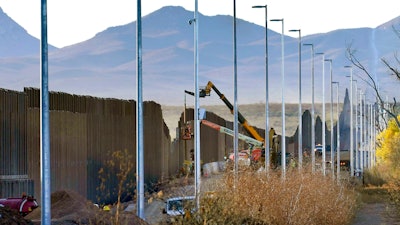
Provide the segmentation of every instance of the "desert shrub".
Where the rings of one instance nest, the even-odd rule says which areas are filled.
[[[267,177],[265,173],[259,173],[252,171],[241,171],[236,178],[233,174],[227,174],[220,180],[220,184],[212,194],[206,194],[201,197],[200,209],[190,216],[186,216],[177,221],[176,224],[246,224],[250,225],[265,224],[348,224],[353,216],[356,209],[356,193],[346,185],[339,184],[330,177],[305,172],[300,173],[296,170],[289,170],[284,180],[279,172],[271,172]]]
[[[387,186],[389,195],[390,197],[391,202],[395,205],[398,210],[398,214],[400,214],[400,180],[393,180],[389,182]]]
[[[364,185],[369,186],[381,186],[386,183],[385,176],[381,171],[384,168],[373,167],[372,168],[364,170],[364,178],[363,176],[364,181]]]

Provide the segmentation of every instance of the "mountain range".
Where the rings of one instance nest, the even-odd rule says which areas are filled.
[[[127,24],[109,28],[96,34],[92,39],[59,49],[49,44],[49,90],[55,91],[109,98],[136,99],[136,21]],[[168,6],[160,9],[142,18],[143,56],[143,100],[151,100],[164,105],[181,105],[186,98],[184,90],[194,91],[194,27],[187,22],[195,15],[179,6]],[[400,16],[375,28],[360,28],[335,30],[327,33],[313,34],[302,37],[302,43],[312,43],[316,52],[324,52],[325,59],[332,59],[333,81],[340,81],[340,99],[344,98],[346,88],[349,88],[349,70],[343,67],[350,64],[346,57],[346,49],[350,46],[355,50],[358,58],[369,70],[375,74],[382,93],[390,97],[399,97],[399,92],[395,90],[399,84],[379,60],[383,57],[392,61],[393,56],[400,45],[400,40],[392,28],[400,25]],[[199,86],[205,86],[210,79],[232,102],[234,80],[233,55],[233,17],[224,15],[208,16],[200,15],[198,19],[199,27]],[[40,87],[40,41],[30,35],[4,12],[0,9],[0,88],[15,90],[21,90],[25,87]],[[237,88],[238,104],[244,104],[265,102],[265,28],[238,18],[237,23]],[[298,99],[298,39],[284,35],[284,65],[285,85],[282,89],[281,52],[281,34],[268,29],[269,91],[269,102],[280,102],[283,91],[286,102],[296,103]],[[311,47],[303,46],[301,51],[302,63],[302,102],[311,102]],[[317,102],[322,100],[322,56],[315,55],[314,60],[315,82],[315,94]],[[361,72],[354,69],[354,79],[358,79],[358,87],[372,94],[371,89],[361,80],[365,78]],[[329,64],[325,62],[325,101],[329,100]],[[201,104],[222,104],[217,95],[211,93],[211,96],[201,100]],[[194,101],[188,97],[188,105]]]

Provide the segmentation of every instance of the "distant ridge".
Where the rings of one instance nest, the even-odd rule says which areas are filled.
[[[50,90],[99,97],[126,99],[136,99],[136,21],[127,24],[108,28],[86,41],[59,49],[51,47],[49,55]],[[143,18],[143,91],[144,99],[168,105],[182,105],[184,97],[184,90],[193,91],[194,81],[193,62],[194,50],[193,43],[194,27],[188,24],[194,13],[177,6],[168,6],[159,9]],[[349,43],[357,50],[358,57],[376,76],[381,89],[399,99],[398,82],[388,74],[386,69],[380,62],[380,57],[392,57],[395,50],[400,48],[400,41],[392,29],[381,29],[383,25],[375,28],[342,29],[320,34],[315,34],[302,37],[302,43],[313,43],[316,52],[325,52],[325,57],[333,60],[333,79],[340,82],[340,99],[344,98],[345,88],[349,86],[347,75],[350,71],[343,67],[349,63],[345,55]],[[204,86],[210,80],[233,102],[233,57],[232,16],[206,16],[199,14],[199,85]],[[0,56],[4,58],[0,62],[0,87],[15,90],[21,90],[25,87],[39,87],[39,41],[28,34],[4,13],[0,12],[0,34],[8,34],[0,36]],[[243,20],[237,20],[238,104],[260,103],[265,101],[265,28]],[[282,90],[281,85],[281,35],[269,29],[268,35],[269,49],[269,102],[280,102]],[[285,102],[296,103],[298,99],[298,43],[296,38],[285,36]],[[311,102],[311,49],[304,46],[302,50],[302,102]],[[322,89],[322,68],[321,57],[315,56],[315,101],[321,103]],[[214,93],[210,96],[201,100],[201,104],[223,104]],[[325,64],[325,90],[329,90],[329,66]],[[365,90],[367,94],[371,93],[366,84],[359,78],[358,87]],[[362,73],[354,70],[355,79]],[[399,18],[395,19],[387,24],[396,24]]]

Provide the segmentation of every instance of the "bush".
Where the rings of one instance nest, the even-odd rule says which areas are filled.
[[[400,214],[400,180],[394,180],[388,183],[388,191],[390,198],[391,202],[395,205],[398,210],[398,214]]]
[[[356,195],[354,190],[348,188],[349,185],[339,184],[330,177],[306,172],[300,173],[296,170],[289,170],[286,175],[286,179],[282,178],[279,172],[271,172],[268,177],[263,173],[259,173],[252,171],[244,171],[239,173],[236,180],[232,173],[226,175],[221,179],[220,184],[215,191],[210,194],[201,197],[200,210],[190,216],[186,216],[177,221],[176,224],[246,224],[251,225],[264,224],[348,224],[351,220],[356,209]]]
[[[379,187],[386,183],[384,176],[381,171],[381,169],[377,167],[372,167],[374,168],[364,170],[363,178],[364,180],[364,185],[369,186],[377,186]]]

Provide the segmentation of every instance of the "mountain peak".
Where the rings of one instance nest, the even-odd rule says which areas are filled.
[[[32,36],[22,27],[18,24],[11,18],[0,8],[0,57],[15,57],[31,55],[35,55],[39,54],[40,50],[39,39]],[[49,49],[54,49],[54,46],[49,46]]]
[[[0,57],[12,57],[28,55],[37,54],[39,53],[39,40],[28,34],[27,31],[13,20],[0,8],[0,42],[2,43],[0,46]]]
[[[26,30],[20,26],[5,13],[0,6],[0,37],[4,36],[5,35],[19,35],[24,33],[27,34]]]

